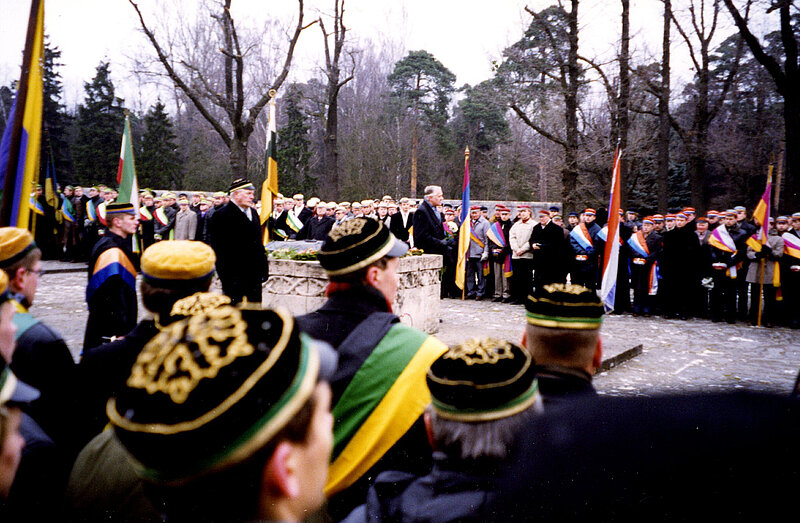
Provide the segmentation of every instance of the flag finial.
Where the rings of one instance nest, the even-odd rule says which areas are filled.
[[[467,146],[465,150],[465,156],[469,157],[470,153],[469,147]]]

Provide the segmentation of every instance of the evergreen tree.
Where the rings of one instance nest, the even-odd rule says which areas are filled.
[[[8,86],[4,86],[0,87],[0,135],[4,131],[8,121],[13,103],[14,93],[14,87],[12,83]]]
[[[62,184],[71,179],[71,162],[67,131],[70,118],[67,114],[62,99],[63,88],[60,74],[57,69],[63,64],[59,61],[62,53],[58,47],[52,47],[46,36],[44,47],[43,76],[43,122],[44,138],[42,142],[42,158],[47,158],[52,150],[58,182]],[[47,163],[42,161],[43,166]]]
[[[144,129],[140,143],[139,152],[137,156],[137,173],[139,184],[143,187],[178,189],[181,185],[182,180],[181,171],[182,167],[172,123],[165,110],[165,106],[160,99],[151,108],[144,118]]]
[[[115,96],[114,86],[110,78],[110,66],[108,62],[101,62],[96,69],[97,72],[91,83],[83,83],[86,94],[84,102],[78,109],[76,140],[72,150],[77,182],[88,184],[103,183],[109,185],[116,185],[116,173],[119,161],[119,153],[124,120],[123,100]]]
[[[300,106],[301,90],[294,84],[289,87],[284,106],[286,111],[287,121],[286,125],[279,130],[279,138],[277,143],[276,160],[278,165],[279,179],[279,190],[284,194],[288,195],[300,192],[304,193],[314,191],[316,187],[316,179],[309,175],[309,162],[311,157],[309,131],[310,127],[307,123],[307,117]]]

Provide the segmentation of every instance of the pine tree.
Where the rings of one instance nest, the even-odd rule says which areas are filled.
[[[52,150],[58,182],[63,183],[71,179],[71,164],[70,151],[67,134],[67,129],[70,118],[62,101],[62,94],[63,88],[60,74],[57,69],[63,64],[59,61],[62,53],[58,47],[52,47],[46,36],[44,47],[43,76],[43,120],[44,138],[42,142],[42,157],[47,158]]]
[[[144,131],[140,142],[139,153],[136,160],[138,180],[141,187],[178,189],[181,185],[182,180],[181,171],[182,167],[172,123],[165,110],[165,106],[160,99],[151,108],[144,118]]]
[[[113,84],[110,78],[110,66],[108,62],[101,62],[96,69],[97,72],[91,83],[83,83],[86,94],[84,102],[78,109],[77,125],[77,136],[72,152],[76,174],[75,178],[82,183],[115,185],[124,117],[123,100],[116,97]]]
[[[316,180],[309,175],[309,162],[311,157],[309,133],[309,126],[307,122],[307,117],[303,112],[299,104],[302,93],[296,85],[291,85],[288,90],[284,105],[287,117],[287,124],[279,130],[276,157],[279,175],[279,190],[284,194],[289,195],[298,192],[308,192],[316,189]]]

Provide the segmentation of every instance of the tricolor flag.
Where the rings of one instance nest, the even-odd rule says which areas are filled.
[[[610,311],[614,308],[620,244],[619,225],[620,218],[619,213],[620,206],[621,180],[620,172],[622,151],[617,147],[614,163],[608,215],[607,234],[603,263],[600,297],[606,309]]]
[[[117,176],[117,181],[119,185],[118,197],[116,201],[119,203],[131,203],[135,209],[139,209],[138,186],[136,174],[130,126],[129,117],[126,111]],[[135,233],[132,239],[133,252],[139,252],[138,242]]]
[[[771,212],[771,197],[772,179],[773,165],[769,166],[767,181],[765,190],[753,213],[753,217],[760,225],[758,231],[746,240],[747,245],[757,252],[761,251],[763,245],[766,244],[769,230],[769,219]]]
[[[465,171],[462,189],[461,219],[458,246],[458,253],[455,277],[455,283],[460,289],[465,290],[466,270],[466,265],[471,233],[471,221],[469,215],[470,199],[469,160],[469,146],[465,151]]]
[[[43,99],[43,77],[42,73],[44,22],[44,0],[32,0],[19,85],[0,144],[0,187],[3,191],[0,213],[0,225],[31,229],[30,219],[31,215],[30,191],[34,182],[38,177],[40,161]]]
[[[268,220],[271,215],[273,207],[273,201],[278,193],[278,170],[276,158],[276,143],[277,135],[275,97],[273,92],[269,102],[269,118],[267,135],[266,140],[266,153],[265,157],[266,171],[266,176],[261,189],[261,199],[260,222],[262,229],[262,234],[263,244],[266,246],[269,241],[269,228],[267,225]]]

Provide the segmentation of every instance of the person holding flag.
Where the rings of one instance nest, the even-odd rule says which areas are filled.
[[[753,220],[757,228],[753,234],[746,239],[747,249],[747,259],[751,261],[748,265],[745,282],[750,284],[750,301],[749,320],[752,325],[762,326],[762,288],[764,305],[763,311],[766,324],[775,323],[776,311],[776,300],[781,298],[775,294],[780,286],[780,264],[775,262],[782,257],[784,248],[783,239],[776,230],[770,228],[772,178],[773,165],[770,165],[765,190],[753,213]]]
[[[117,176],[117,181],[119,189],[116,199],[116,203],[130,203],[137,212],[137,216],[141,220],[141,216],[139,205],[139,192],[136,174],[132,139],[128,112],[126,111]],[[141,251],[136,233],[133,233],[130,238],[133,253],[140,253]]]
[[[714,286],[711,295],[711,320],[719,323],[723,318],[732,325],[736,320],[736,300],[737,296],[736,277],[746,253],[746,245],[747,233],[741,229],[737,223],[735,210],[731,209],[724,212],[723,223],[714,230],[709,237],[708,242],[710,247]]]

